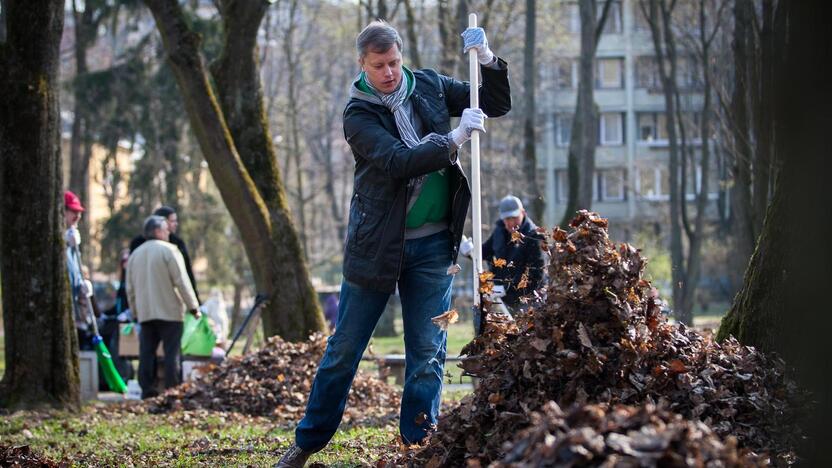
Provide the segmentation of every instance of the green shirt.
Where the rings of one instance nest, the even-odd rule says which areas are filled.
[[[430,223],[448,222],[450,209],[449,202],[450,183],[451,179],[450,174],[450,168],[437,171],[429,174],[423,185],[421,193],[407,215],[405,227],[408,229],[414,229]]]

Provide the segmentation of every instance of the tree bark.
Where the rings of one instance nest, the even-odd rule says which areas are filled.
[[[304,187],[304,167],[301,154],[298,117],[300,106],[298,100],[298,82],[301,69],[299,65],[300,53],[296,50],[294,42],[295,25],[298,6],[297,0],[292,0],[290,4],[289,23],[284,39],[284,49],[287,65],[287,89],[288,107],[287,111],[288,117],[290,157],[295,164],[295,183],[297,207],[296,213],[299,224],[299,232],[304,258],[308,259],[309,246],[307,234],[308,224],[306,220],[306,197]],[[378,5],[381,10],[382,1]]]
[[[776,15],[785,15],[787,31],[775,32],[775,37],[780,36],[772,48],[783,48],[781,57],[785,57],[785,66],[776,79],[777,98],[774,113],[769,115],[778,131],[776,135],[776,153],[782,162],[774,192],[755,251],[745,275],[744,284],[727,316],[723,320],[718,335],[719,340],[734,334],[743,344],[754,346],[763,351],[777,351],[795,368],[801,383],[813,393],[812,400],[818,402],[805,426],[809,433],[806,446],[799,451],[804,466],[830,466],[832,455],[828,449],[829,419],[832,414],[832,394],[829,382],[832,366],[826,347],[831,321],[828,304],[828,292],[832,279],[832,246],[828,241],[832,228],[829,217],[817,215],[817,207],[829,206],[832,200],[828,179],[830,168],[828,149],[828,105],[832,97],[822,69],[832,58],[829,47],[819,45],[828,43],[832,10],[827,2],[817,1],[796,2],[780,2]]]
[[[77,9],[77,0],[72,0],[72,7],[75,33],[74,44],[74,53],[76,68],[75,77],[73,81],[74,106],[70,145],[70,177],[68,185],[70,190],[77,194],[83,206],[89,210],[89,167],[91,155],[91,141],[89,123],[86,110],[90,104],[86,102],[83,81],[84,76],[88,73],[87,58],[87,50],[93,43],[97,26],[93,20],[93,14],[95,9],[91,6],[86,6],[82,12]],[[83,239],[89,239],[89,211],[79,222],[79,230]]]
[[[0,0],[0,43],[6,42],[6,16],[7,18],[6,10],[7,0]]]
[[[252,270],[257,291],[269,295],[271,301],[263,311],[263,325],[266,336],[277,334],[289,340],[304,340],[311,332],[324,330],[324,322],[288,209],[266,120],[256,57],[256,35],[263,13],[262,6],[230,1],[223,4],[223,12],[241,12],[223,15],[226,22],[226,43],[217,70],[218,87],[229,112],[224,114],[214,95],[199,47],[199,36],[189,29],[177,0],[146,0],[153,14],[181,92],[192,127],[220,193],[240,232]]]
[[[441,48],[439,68],[440,73],[448,76],[452,75],[456,67],[457,57],[461,51],[461,48],[456,46],[460,43],[452,30],[453,18],[449,4],[449,0],[438,0],[437,4],[438,24]]]
[[[737,0],[734,5],[734,27],[733,48],[735,75],[731,106],[734,140],[733,162],[731,165],[733,180],[731,191],[731,224],[736,254],[732,256],[732,281],[737,290],[742,282],[743,274],[753,251],[757,235],[753,218],[754,209],[752,205],[751,190],[752,185],[751,174],[753,157],[749,127],[748,103],[750,67],[748,41],[751,34],[751,17],[753,13],[753,4],[751,0]]]
[[[406,19],[406,32],[408,39],[407,49],[409,50],[411,65],[414,69],[418,69],[422,68],[420,55],[418,45],[418,37],[416,31],[416,21],[414,11],[412,5],[411,0],[404,0]]]
[[[538,183],[537,176],[536,141],[535,129],[536,121],[535,96],[536,59],[536,0],[526,0],[526,22],[524,48],[524,96],[525,100],[524,123],[524,170],[526,178],[526,192],[531,202],[531,218],[539,222],[543,219],[545,204],[543,195]]]
[[[592,205],[595,173],[595,150],[598,143],[599,111],[594,99],[595,75],[594,61],[598,43],[611,5],[611,0],[605,0],[601,17],[597,16],[597,5],[595,0],[580,0],[579,5],[581,28],[581,41],[578,74],[578,84],[576,108],[572,124],[568,155],[568,176],[569,180],[567,204],[561,224],[566,227],[578,209],[590,209]]]
[[[59,86],[60,41],[63,29],[64,5],[63,0],[32,0],[27,2],[13,1],[2,4],[7,23],[7,41],[0,45],[0,131],[0,178],[3,182],[0,200],[2,251],[0,255],[6,368],[0,387],[0,406],[16,409],[48,406],[77,408],[80,402],[77,340],[71,313],[70,297],[63,238],[62,176],[60,150]]]
[[[751,218],[753,223],[753,232],[757,233],[761,231],[770,195],[774,136],[771,118],[765,118],[773,112],[773,103],[775,99],[773,86],[775,65],[773,41],[774,0],[762,0],[762,23],[759,38],[759,51],[757,55],[759,63],[755,68],[757,79],[753,80],[757,85],[752,101],[752,107],[754,114],[754,128],[755,140],[753,172],[752,200],[753,214]]]

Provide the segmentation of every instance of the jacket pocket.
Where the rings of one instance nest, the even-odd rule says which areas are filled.
[[[360,194],[356,193],[353,198],[350,210],[350,215],[348,229],[348,251],[359,258],[368,259],[374,258],[378,251],[385,225],[386,216],[383,204]]]

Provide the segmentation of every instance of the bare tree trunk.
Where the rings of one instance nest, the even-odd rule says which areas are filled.
[[[762,0],[762,22],[758,44],[759,48],[756,79],[751,82],[757,84],[756,91],[753,95],[752,106],[754,114],[755,156],[752,175],[753,179],[752,198],[753,214],[751,218],[753,222],[753,233],[759,233],[762,229],[764,218],[770,195],[774,140],[772,119],[766,117],[774,111],[774,71],[776,66],[775,62],[773,42],[774,0]],[[753,37],[753,33],[748,36]]]
[[[422,68],[418,45],[418,39],[415,25],[416,21],[414,11],[412,5],[411,0],[404,0],[405,11],[406,15],[406,32],[408,40],[407,49],[408,47],[412,67],[416,69]]]
[[[63,237],[62,177],[60,147],[59,84],[60,42],[63,29],[64,5],[63,0],[33,0],[26,2],[7,2],[2,5],[7,29],[6,41],[0,44],[0,88],[3,92],[0,102],[0,176],[2,191],[0,201],[2,250],[0,254],[6,367],[0,387],[0,403],[3,407],[17,409],[47,406],[77,408],[80,402],[77,339],[72,318]]]
[[[6,33],[7,29],[6,24],[6,19],[7,15],[6,10],[7,0],[0,0],[0,43],[6,42]]]
[[[595,151],[598,141],[599,111],[594,101],[595,73],[594,60],[596,51],[611,4],[611,0],[605,0],[600,19],[597,14],[597,5],[595,0],[579,0],[581,28],[581,45],[578,72],[578,85],[576,109],[572,124],[571,135],[568,153],[568,173],[569,183],[566,210],[560,225],[568,225],[577,210],[590,209],[592,204],[595,173]]]
[[[83,239],[89,239],[89,177],[89,167],[91,155],[91,138],[86,109],[90,105],[86,100],[82,85],[85,76],[88,72],[87,59],[87,50],[95,39],[95,35],[91,34],[90,29],[98,25],[93,23],[92,15],[94,10],[91,6],[80,12],[77,7],[77,1],[73,0],[72,5],[75,35],[74,42],[74,51],[76,70],[73,86],[74,98],[74,112],[70,144],[70,177],[68,185],[70,189],[78,195],[82,204],[88,211],[78,224]]]
[[[712,92],[712,78],[709,66],[711,62],[711,44],[719,28],[722,5],[715,14],[706,12],[706,0],[699,0],[699,31],[698,46],[703,69],[703,104],[700,114],[699,136],[701,143],[700,175],[701,179],[700,187],[696,197],[696,207],[694,224],[688,235],[688,247],[687,262],[685,274],[686,281],[682,285],[682,310],[686,312],[687,323],[692,323],[693,319],[692,311],[695,303],[695,295],[701,274],[703,243],[706,235],[705,230],[705,218],[709,192],[711,150],[710,143],[711,138]],[[709,32],[707,20],[711,14],[713,18],[713,30]],[[683,211],[687,203],[683,202]]]
[[[751,196],[752,181],[751,176],[753,154],[751,148],[751,136],[749,130],[748,103],[750,67],[748,56],[750,50],[748,46],[753,8],[753,0],[737,0],[734,5],[734,33],[733,44],[735,76],[734,89],[731,103],[732,119],[734,134],[734,149],[732,169],[733,183],[731,190],[731,222],[736,254],[732,256],[732,281],[737,287],[741,284],[743,275],[754,248],[757,234],[753,217],[754,213]]]
[[[681,210],[685,195],[680,193],[680,161],[675,99],[677,82],[677,57],[675,43],[670,24],[672,11],[665,0],[641,0],[641,8],[650,27],[656,56],[657,65],[665,99],[666,127],[669,144],[670,239],[672,290],[672,298],[676,316],[679,321],[686,324],[692,324],[692,310],[685,310],[684,286],[687,281],[685,273],[682,237]]]
[[[438,0],[437,4],[438,24],[441,47],[439,70],[443,75],[452,75],[456,67],[457,58],[461,51],[457,46],[459,42],[455,34],[452,30],[453,18],[450,11],[449,0]]]
[[[295,24],[298,6],[297,0],[292,0],[290,4],[289,25],[284,38],[284,51],[286,59],[288,80],[287,79],[289,142],[290,156],[295,164],[295,176],[297,208],[296,212],[299,223],[299,231],[304,258],[308,259],[309,249],[307,235],[306,209],[302,157],[299,138],[298,115],[300,108],[298,101],[298,76],[300,72],[299,61],[299,55],[296,51],[294,42]],[[382,9],[383,1],[378,8]]]
[[[231,215],[239,229],[249,259],[258,293],[268,294],[271,300],[263,312],[264,331],[267,336],[278,334],[289,340],[303,340],[311,332],[325,330],[323,319],[309,276],[297,235],[290,217],[266,120],[256,58],[256,34],[264,11],[261,5],[230,1],[222,4],[227,31],[235,30],[234,34],[227,34],[220,65],[216,77],[223,102],[233,111],[224,114],[215,98],[199,48],[199,36],[189,29],[177,0],[147,0],[161,35],[193,129],[215,182]],[[241,158],[237,144],[245,156]]]
[[[537,176],[536,141],[535,131],[536,119],[535,99],[536,55],[536,0],[526,0],[526,22],[524,48],[524,96],[525,100],[524,113],[524,170],[526,177],[526,187],[525,191],[531,201],[531,218],[538,222],[543,220],[545,205],[543,195],[538,183]]]

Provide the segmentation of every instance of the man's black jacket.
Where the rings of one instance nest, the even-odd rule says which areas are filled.
[[[391,293],[395,290],[403,259],[405,222],[409,194],[408,183],[410,179],[452,166],[450,188],[450,231],[453,237],[453,259],[455,263],[471,196],[467,179],[446,138],[431,139],[411,149],[402,142],[392,113],[384,106],[353,98],[346,105],[343,119],[345,136],[355,158],[354,189],[351,201],[343,271],[346,280],[363,287]],[[451,131],[450,118],[460,116],[469,105],[469,84],[439,74],[432,69],[414,71],[416,83],[411,99],[414,111],[421,120],[426,134],[446,135]],[[481,66],[482,84],[479,94],[480,107],[488,117],[500,117],[511,109],[510,91],[506,63],[499,58],[497,70]]]
[[[184,240],[172,233],[169,235],[169,242],[176,245],[183,257],[187,274],[190,280],[198,303],[203,304],[199,296],[196,283],[192,269],[191,260],[188,253],[187,247]],[[134,238],[131,242],[129,248],[130,254],[147,240],[141,235]]]
[[[498,220],[494,230],[491,235],[483,245],[482,251],[483,259],[489,263],[491,271],[494,275],[494,282],[505,286],[506,294],[503,298],[503,302],[510,307],[517,307],[520,297],[529,295],[540,286],[543,276],[544,261],[541,246],[543,236],[536,231],[537,227],[526,215],[518,230],[522,235],[520,242],[512,242],[511,234],[507,231],[503,220]],[[516,288],[521,283],[523,274],[527,275],[527,285],[523,288]],[[506,264],[501,267],[495,266],[494,258],[505,260]]]

